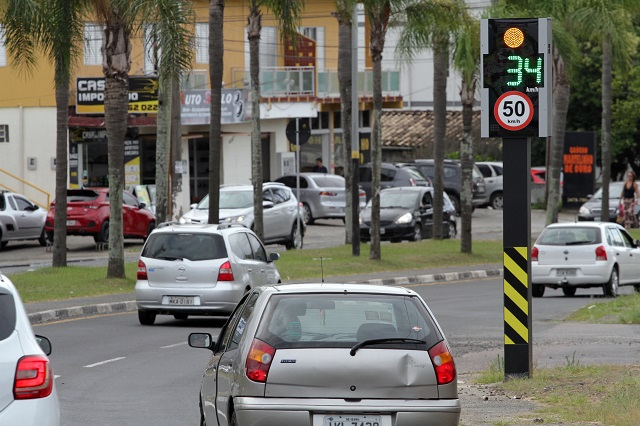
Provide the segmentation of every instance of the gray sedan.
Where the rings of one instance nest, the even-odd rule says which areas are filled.
[[[201,424],[224,426],[250,425],[259,426],[325,426],[366,425],[373,426],[458,425],[461,410],[455,366],[447,340],[428,307],[416,292],[406,288],[355,284],[290,284],[255,288],[245,296],[220,332],[216,343],[209,333],[194,333],[189,336],[189,346],[212,350],[201,384],[200,398]]]
[[[345,193],[346,182],[342,176],[322,173],[300,173],[300,200],[303,204],[305,223],[312,224],[316,219],[330,218],[345,219],[346,200]],[[286,175],[276,179],[276,182],[283,183],[296,193],[297,183],[296,174],[291,175]],[[359,210],[362,210],[366,204],[366,195],[363,189],[359,189]]]
[[[47,241],[44,228],[47,210],[40,207],[22,195],[6,191],[0,191],[0,248],[4,248],[12,240],[38,240],[41,245],[45,246]]]

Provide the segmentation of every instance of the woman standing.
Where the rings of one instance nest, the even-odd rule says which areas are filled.
[[[627,173],[627,179],[623,187],[621,195],[621,204],[624,208],[624,224],[626,229],[629,229],[633,223],[634,228],[638,226],[634,210],[634,206],[637,204],[637,200],[640,198],[640,194],[636,180],[636,175],[632,170]]]

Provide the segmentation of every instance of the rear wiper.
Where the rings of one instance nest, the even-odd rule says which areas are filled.
[[[357,350],[365,346],[387,343],[409,343],[422,344],[426,345],[426,341],[418,339],[406,338],[383,338],[379,339],[375,339],[365,340],[356,344],[356,345],[351,348],[350,353],[351,356],[355,356]]]
[[[566,242],[565,245],[574,245],[591,244],[595,244],[590,240],[582,240],[584,241],[580,241]]]
[[[160,256],[156,259],[172,261],[178,260],[183,261],[183,258],[177,257],[164,256]]]

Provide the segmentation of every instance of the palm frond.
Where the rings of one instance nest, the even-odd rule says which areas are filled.
[[[6,48],[13,61],[16,65],[18,70],[27,74],[31,74],[37,65],[37,60],[36,53],[38,41],[37,35],[41,33],[40,25],[41,27],[42,6],[38,0],[6,0],[1,3],[0,10],[0,23],[3,27]]]
[[[280,30],[280,35],[283,40],[287,38],[294,39],[297,33],[297,29],[305,4],[305,0],[260,0],[258,3],[270,10],[273,14]]]

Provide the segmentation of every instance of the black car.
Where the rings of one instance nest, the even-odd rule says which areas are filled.
[[[580,221],[600,221],[602,205],[602,188],[599,188],[591,198],[580,207],[577,218]],[[623,181],[619,181],[617,182],[610,182],[609,189],[609,221],[616,222],[619,211],[620,198],[621,196],[623,185],[626,183]],[[640,205],[634,205],[634,212],[640,224]],[[638,185],[640,185],[640,181],[636,181]]]
[[[447,159],[444,162],[444,176],[443,181],[444,191],[448,194],[458,213],[460,213],[460,196],[462,185],[462,170],[460,161]],[[478,207],[484,204],[486,199],[484,179],[478,168],[474,165],[473,169],[472,188],[472,203],[474,207]],[[418,168],[422,174],[433,181],[435,173],[434,170],[434,159],[416,159],[413,163],[408,163]]]
[[[433,209],[432,204],[434,187],[399,187],[385,189],[380,192],[380,228],[381,240],[388,240],[392,242],[398,242],[402,240],[418,241],[424,238],[431,238],[433,234]],[[371,239],[371,201],[360,214],[360,237],[363,242]],[[443,225],[447,239],[451,234],[450,217],[450,212],[446,210],[443,213]]]
[[[420,186],[430,186],[430,182],[417,168],[412,165],[399,165],[388,163],[382,163],[381,168],[380,185],[381,189],[393,187]],[[371,199],[372,189],[372,165],[370,163],[360,166],[359,173],[359,183],[366,194],[367,200]]]

